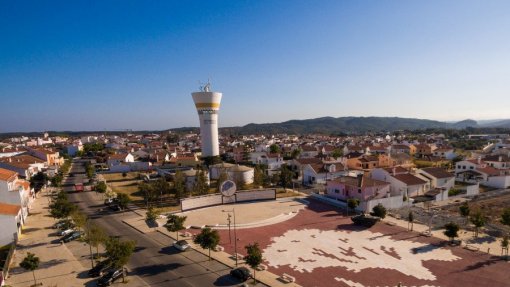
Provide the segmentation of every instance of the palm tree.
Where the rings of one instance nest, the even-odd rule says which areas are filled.
[[[40,262],[40,259],[32,253],[28,252],[27,255],[20,264],[20,268],[21,267],[28,271],[32,271],[34,280],[34,286],[38,285],[37,284],[35,275],[35,271],[38,267]]]

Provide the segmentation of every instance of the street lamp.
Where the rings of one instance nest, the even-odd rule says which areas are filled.
[[[235,208],[232,208],[232,210],[222,210],[222,212],[226,212],[229,213],[229,218],[228,216],[229,224],[229,237],[230,235],[230,217],[231,217],[230,213],[233,213],[234,225],[234,247],[236,267],[238,266],[238,261],[237,244],[236,225],[236,223]]]

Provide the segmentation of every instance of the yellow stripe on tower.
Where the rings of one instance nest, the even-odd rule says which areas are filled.
[[[220,103],[197,103],[195,104],[196,108],[218,108],[220,107]]]

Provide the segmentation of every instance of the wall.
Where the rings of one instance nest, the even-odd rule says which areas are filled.
[[[9,244],[14,241],[13,234],[17,232],[17,226],[15,218],[15,216],[9,215],[4,215],[0,214],[0,226],[2,227],[0,230],[0,247]]]
[[[483,184],[485,185],[496,188],[505,188],[510,187],[510,175],[502,176],[494,176],[488,177],[487,181]]]
[[[239,202],[243,202],[261,200],[276,200],[276,189],[264,189],[262,190],[245,190],[237,192],[234,196],[230,197],[225,197],[220,194],[214,194],[202,196],[193,197],[184,199],[181,200],[181,210],[184,211],[201,208],[212,206],[225,204]]]

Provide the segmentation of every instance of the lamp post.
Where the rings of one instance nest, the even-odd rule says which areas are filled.
[[[228,213],[228,219],[227,217],[228,222],[229,236],[229,242],[231,245],[231,217],[232,217],[230,213]]]
[[[235,255],[236,267],[238,266],[237,243],[236,227],[236,223],[235,208],[232,208],[232,210],[222,210],[222,212],[226,212],[231,213],[229,212],[233,213],[234,225],[234,249]],[[230,219],[230,215],[229,213],[229,217]],[[230,232],[229,233],[230,235]]]

